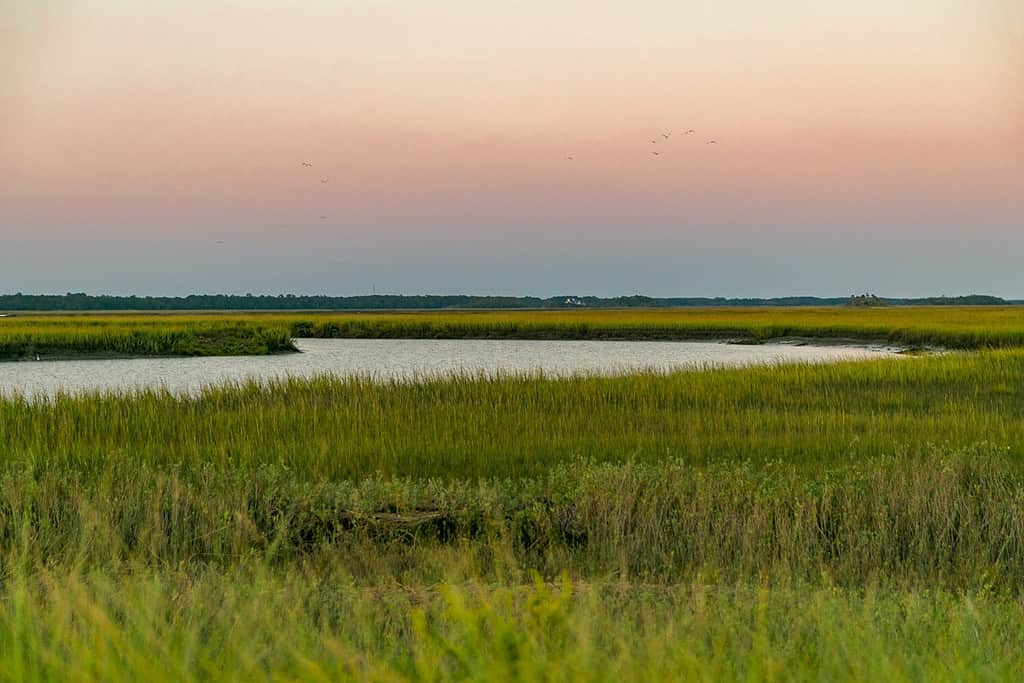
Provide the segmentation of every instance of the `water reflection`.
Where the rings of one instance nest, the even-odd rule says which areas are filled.
[[[0,393],[20,392],[30,395],[52,395],[58,391],[115,390],[161,386],[175,392],[195,392],[208,385],[250,379],[268,380],[290,376],[305,377],[329,373],[341,375],[365,374],[380,379],[409,379],[426,374],[481,373],[525,373],[541,371],[552,376],[587,373],[616,374],[647,369],[665,370],[710,366],[740,366],[795,362],[821,362],[894,356],[894,350],[877,347],[818,346],[789,344],[735,345],[718,343],[662,342],[479,340],[330,340],[306,339],[296,341],[303,353],[260,357],[168,358],[0,363]]]

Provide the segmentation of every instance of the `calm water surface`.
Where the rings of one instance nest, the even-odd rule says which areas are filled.
[[[325,374],[370,376],[380,379],[409,379],[425,375],[469,373],[543,373],[555,375],[586,374],[617,374],[646,369],[665,370],[700,367],[762,365],[789,362],[822,362],[895,356],[894,350],[878,347],[818,346],[789,344],[735,345],[720,343],[666,342],[476,340],[334,340],[302,339],[295,342],[302,353],[259,357],[157,358],[0,363],[0,394],[52,395],[60,391],[120,390],[161,386],[175,392],[197,392],[206,386],[253,379],[269,380],[291,376],[307,377]]]

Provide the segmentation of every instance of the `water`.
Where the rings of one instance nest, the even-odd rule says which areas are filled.
[[[139,388],[164,387],[175,392],[196,392],[206,386],[250,379],[269,380],[291,376],[308,377],[329,373],[339,375],[367,375],[382,379],[411,379],[422,375],[469,373],[528,373],[540,371],[552,375],[587,374],[619,374],[648,369],[661,370],[714,366],[740,366],[774,364],[785,362],[823,362],[893,356],[894,350],[880,347],[821,346],[789,344],[735,345],[720,343],[664,342],[480,340],[406,340],[300,339],[295,343],[303,353],[253,357],[155,358],[0,363],[0,395],[18,392],[32,396],[51,396],[60,391],[121,390]]]

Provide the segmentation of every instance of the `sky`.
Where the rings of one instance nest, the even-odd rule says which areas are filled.
[[[895,297],[984,293],[1024,299],[1024,6],[1016,0],[628,0],[307,0],[0,0],[0,292],[148,294],[237,293],[594,295],[717,296],[843,295],[867,291]]]

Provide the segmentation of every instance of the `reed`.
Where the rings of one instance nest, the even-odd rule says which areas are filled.
[[[391,581],[405,585],[431,585],[459,574],[465,580],[527,582],[532,571],[552,580],[567,569],[575,577],[665,584],[711,576],[726,584],[758,577],[819,583],[825,575],[830,583],[853,588],[879,583],[908,589],[993,590],[1005,595],[1024,596],[1024,469],[1001,449],[981,446],[953,453],[936,448],[916,454],[874,459],[812,473],[794,467],[736,464],[696,467],[680,463],[600,465],[585,462],[567,463],[533,479],[441,480],[369,477],[361,481],[309,482],[285,467],[196,468],[189,472],[144,466],[127,458],[109,464],[100,477],[86,477],[68,468],[43,470],[7,465],[0,484],[0,555],[60,567],[114,571],[124,564],[158,570],[186,566],[229,569],[245,558],[261,558],[266,566],[283,570],[324,561],[360,586]]]
[[[268,572],[256,563],[225,573],[173,571],[122,575],[20,569],[7,581],[0,609],[0,681],[102,680],[107,682],[208,680],[419,681],[476,680],[500,681],[747,680],[904,680],[911,681],[1018,680],[1024,672],[1024,660],[1017,636],[1024,627],[1022,604],[981,594],[960,595],[939,591],[902,591],[879,587],[860,592],[795,584],[776,587],[748,583],[719,587],[699,581],[666,588],[639,585],[579,583],[566,579],[523,586],[466,584],[389,591],[357,589],[311,568],[284,574]]]
[[[0,495],[0,680],[609,680],[706,679],[1015,680],[1024,673],[1017,634],[1023,626],[1021,468],[999,451],[981,447],[963,452],[928,452],[916,458],[881,459],[814,477],[788,469],[760,473],[743,466],[698,469],[669,462],[658,466],[571,464],[537,481],[442,482],[374,479],[348,484],[311,484],[278,467],[182,478],[172,469],[148,469],[125,458],[95,480],[7,466]],[[453,530],[437,523],[450,514]]]
[[[754,342],[783,338],[804,338],[880,342],[912,347],[937,347],[961,349],[1024,347],[1024,306],[933,307],[851,308],[786,308],[650,309],[559,311],[442,311],[415,313],[261,313],[117,315],[24,315],[0,320],[0,359],[18,359],[38,352],[52,356],[100,353],[130,355],[256,354],[292,350],[288,337],[363,338],[592,339],[661,340],[727,339]]]
[[[738,680],[785,679],[1015,680],[1024,674],[1019,638],[1024,615],[1024,350],[1010,348],[872,361],[589,377],[498,376],[420,377],[413,381],[326,377],[212,387],[194,396],[162,391],[0,398],[0,680]],[[286,340],[302,320],[282,317],[83,318],[29,321],[30,335],[85,335],[160,335],[216,328],[268,331]],[[965,312],[969,333],[979,346],[1013,345],[1016,321],[985,327]],[[928,335],[955,334],[954,318],[910,311]],[[753,312],[746,329],[764,329]],[[825,319],[801,323],[824,330]]]
[[[833,307],[821,308],[636,309],[581,311],[508,311],[328,314],[300,317],[292,315],[268,316],[275,320],[288,321],[294,336],[376,338],[483,338],[673,340],[726,339],[757,341],[791,337],[869,341],[911,346],[931,346],[966,349],[1024,346],[1024,307],[935,307],[851,308]]]
[[[309,480],[358,480],[371,475],[456,478],[538,476],[554,465],[583,457],[596,462],[657,462],[669,459],[695,465],[725,462],[779,462],[815,469],[944,442],[955,449],[986,441],[1009,449],[1010,458],[1024,457],[1024,351],[1006,350],[862,362],[639,374],[619,377],[548,378],[533,376],[426,378],[413,382],[327,377],[211,388],[195,396],[179,396],[160,391],[62,396],[50,399],[10,398],[0,401],[0,461],[34,462],[40,467],[66,467],[83,472],[98,470],[114,455],[127,454],[139,463],[188,469],[199,464],[230,470],[281,465]]]
[[[229,320],[165,317],[125,318],[115,317],[58,317],[16,318],[0,320],[0,360],[45,360],[88,357],[247,355],[261,355],[295,350],[288,329],[283,326]]]

